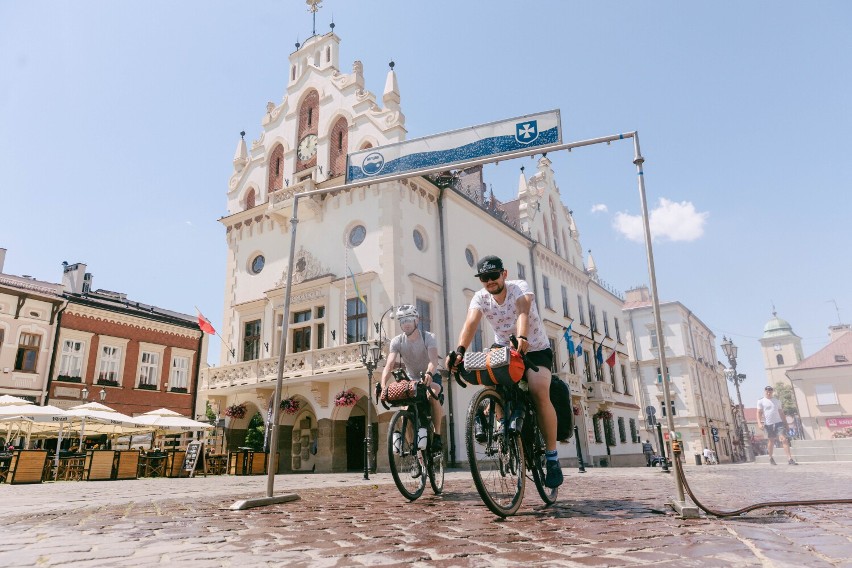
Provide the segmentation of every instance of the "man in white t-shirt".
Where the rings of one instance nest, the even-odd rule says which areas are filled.
[[[785,452],[788,458],[788,464],[793,465],[799,465],[792,457],[788,438],[786,434],[787,425],[781,402],[773,396],[775,390],[770,385],[764,388],[764,397],[757,401],[758,426],[764,430],[768,439],[767,447],[771,465],[776,465],[773,454],[776,439],[781,441]]]
[[[536,407],[539,426],[545,439],[546,453],[546,473],[545,486],[553,488],[562,484],[563,478],[556,447],[557,418],[550,396],[551,372],[553,361],[553,353],[536,305],[534,293],[524,280],[507,280],[507,273],[500,258],[493,256],[487,256],[478,261],[476,274],[483,286],[474,296],[469,306],[468,315],[458,340],[457,355],[462,356],[474,337],[483,315],[494,329],[497,344],[509,347],[511,334],[517,338],[519,352],[524,353],[531,364],[538,366],[537,373],[528,368],[525,375]],[[449,357],[447,363],[449,369]]]

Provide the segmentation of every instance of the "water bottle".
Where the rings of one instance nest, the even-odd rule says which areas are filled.
[[[393,445],[394,453],[398,455],[401,454],[402,443],[401,438],[401,433],[397,432],[393,432]]]
[[[425,450],[427,445],[427,432],[426,428],[421,427],[418,431],[418,448],[421,450]]]

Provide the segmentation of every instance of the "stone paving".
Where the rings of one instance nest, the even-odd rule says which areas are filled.
[[[467,471],[448,472],[444,495],[435,496],[429,487],[420,499],[410,504],[400,496],[388,474],[375,474],[366,482],[361,474],[278,475],[275,480],[275,494],[296,493],[298,501],[242,511],[228,509],[235,501],[265,495],[267,478],[226,476],[189,479],[150,479],[98,482],[61,482],[27,486],[0,485],[0,512],[3,524],[0,542],[0,566],[124,567],[174,565],[198,567],[309,566],[642,566],[852,566],[852,504],[762,508],[734,518],[679,519],[665,503],[674,493],[673,477],[655,468],[589,469],[584,475],[568,468],[558,504],[544,509],[532,483],[528,484],[525,502],[518,515],[501,521],[484,507]],[[852,468],[830,464],[809,464],[796,467],[743,464],[686,468],[686,476],[698,499],[708,507],[728,511],[758,502],[805,499],[852,499]]]

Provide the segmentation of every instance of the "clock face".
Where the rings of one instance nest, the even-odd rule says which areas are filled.
[[[302,161],[306,161],[312,158],[316,154],[317,148],[316,149],[317,141],[317,135],[313,134],[308,134],[300,140],[297,150],[297,156]]]
[[[773,345],[774,349],[774,350],[779,351],[781,350],[781,345],[777,343]]]

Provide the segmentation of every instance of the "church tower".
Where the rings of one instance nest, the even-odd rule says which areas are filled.
[[[774,385],[779,382],[787,383],[786,371],[790,369],[804,359],[802,349],[801,338],[794,333],[790,324],[784,319],[777,317],[777,313],[773,311],[773,318],[766,323],[763,335],[760,340],[767,380],[767,385]]]

